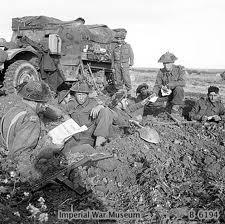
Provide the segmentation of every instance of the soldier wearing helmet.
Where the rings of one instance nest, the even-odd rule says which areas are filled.
[[[85,125],[89,128],[87,131],[74,135],[72,139],[71,138],[65,147],[65,151],[70,150],[71,146],[75,146],[84,144],[88,144],[92,146],[96,146],[97,147],[103,144],[108,138],[110,129],[111,123],[108,119],[108,112],[104,106],[99,104],[96,99],[89,96],[92,90],[87,83],[83,82],[78,82],[70,88],[70,96],[63,106],[68,113],[80,126]]]
[[[131,82],[129,71],[130,67],[132,67],[134,63],[134,56],[133,51],[130,45],[124,41],[126,37],[127,31],[124,29],[116,29],[118,30],[113,30],[116,32],[115,37],[116,41],[115,42],[117,43],[112,53],[112,67],[114,74],[115,85],[117,90],[122,89],[124,84],[128,92],[132,89]]]
[[[177,59],[177,57],[173,54],[169,52],[167,52],[161,56],[158,61],[159,62],[163,63],[163,68],[160,69],[157,75],[156,81],[153,90],[153,92],[157,95],[162,99],[167,101],[171,108],[171,116],[176,120],[181,120],[180,113],[180,109],[182,108],[184,96],[185,77],[184,78],[185,72],[182,66],[180,66],[174,65],[174,63]]]
[[[63,115],[59,109],[53,106],[49,106],[47,103],[51,98],[51,94],[48,86],[44,82],[36,81],[28,81],[30,82],[25,82],[16,87],[18,94],[22,99],[3,114],[1,121],[1,141],[8,152],[8,157],[14,161],[19,167],[24,166],[20,174],[24,177],[29,178],[36,178],[32,175],[37,175],[33,166],[31,159],[32,155],[36,156],[38,145],[42,142],[48,141],[49,145],[52,145],[52,151],[54,151],[53,148],[58,149],[62,147],[61,145],[53,145],[47,135],[43,135],[42,125],[42,121],[39,116],[40,112],[44,114],[46,110],[50,109],[51,118],[54,120],[61,118]]]

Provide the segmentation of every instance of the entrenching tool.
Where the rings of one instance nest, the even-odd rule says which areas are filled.
[[[139,124],[139,122],[131,120],[133,121],[130,121],[140,128],[138,131],[140,135],[140,138],[148,142],[157,144],[158,143],[160,142],[160,138],[158,132],[153,128],[148,127],[150,126],[143,127],[143,126]]]

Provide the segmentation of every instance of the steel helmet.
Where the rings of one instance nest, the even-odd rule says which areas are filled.
[[[87,94],[92,92],[92,90],[89,85],[85,82],[76,82],[70,89],[70,91],[81,93],[87,93]]]
[[[27,100],[39,102],[46,102],[50,100],[52,96],[51,97],[51,93],[50,89],[47,84],[42,81],[30,81],[28,82],[24,82],[16,87],[18,94]]]
[[[160,64],[160,62],[163,63],[174,63],[178,58],[173,54],[169,52],[167,52],[161,56],[158,61]]]

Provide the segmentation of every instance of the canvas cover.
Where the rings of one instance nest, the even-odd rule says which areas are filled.
[[[75,30],[75,33],[79,32],[82,36],[82,38],[85,42],[85,39],[91,41],[99,43],[108,43],[112,42],[114,38],[115,32],[109,28],[105,25],[80,25],[76,26],[76,22],[75,20],[71,21],[62,21],[58,19],[50,17],[44,16],[27,16],[25,17],[17,18],[13,18],[12,21],[12,30],[16,32],[16,33],[21,32],[26,34],[27,33],[31,34],[32,33],[33,33],[35,37],[35,33],[40,33],[46,34],[49,32],[53,33],[60,29],[60,27],[65,27],[68,29]]]

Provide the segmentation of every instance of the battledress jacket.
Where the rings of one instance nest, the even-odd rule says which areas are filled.
[[[220,101],[215,102],[213,103],[209,101],[208,97],[202,97],[197,101],[189,114],[191,120],[196,120],[201,121],[202,117],[204,116],[208,116],[219,115],[223,121],[224,119],[225,121],[225,108],[222,102]]]
[[[7,113],[2,116],[1,123],[1,140],[9,152],[10,156],[27,150],[31,150],[36,147],[41,133],[41,122],[35,111],[28,105],[21,103],[9,109]]]
[[[114,64],[117,63],[119,63],[123,65],[124,66],[133,66],[134,60],[134,54],[132,49],[130,45],[130,44],[126,43],[126,42],[121,45],[116,45],[116,46],[113,51],[112,56],[112,68],[114,68]]]
[[[96,99],[88,97],[87,101],[83,104],[81,105],[77,102],[75,98],[71,98],[69,102],[65,105],[64,104],[64,108],[71,117],[76,122],[81,126],[86,125],[89,129],[85,131],[84,132],[75,134],[73,137],[80,144],[86,143],[87,144],[94,145],[94,141],[93,134],[96,133],[96,123],[96,119],[92,119],[90,116],[91,111],[95,106],[99,105],[99,104]],[[98,129],[97,131],[100,131],[99,135],[104,136],[105,132],[105,130],[100,130]]]
[[[0,139],[3,146],[9,151],[9,155],[13,155],[13,158],[23,152],[33,152],[33,149],[38,147],[38,151],[42,147],[47,147],[56,148],[59,147],[50,142],[41,141],[42,137],[46,134],[47,130],[44,124],[39,117],[38,114],[53,121],[54,121],[54,126],[58,125],[56,121],[60,118],[59,115],[55,114],[54,111],[49,110],[48,106],[42,107],[40,104],[34,111],[30,106],[25,103],[21,101],[17,104],[9,109],[7,112],[2,115],[1,122],[1,137]]]
[[[172,89],[178,86],[183,87],[185,86],[185,73],[184,69],[181,66],[175,65],[174,64],[171,72],[166,71],[166,69],[164,68],[160,69],[157,75],[155,84],[153,90],[156,94],[158,94],[161,87],[166,85],[169,84],[169,83],[173,85],[173,87]]]

